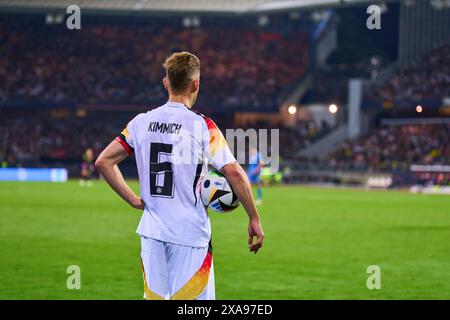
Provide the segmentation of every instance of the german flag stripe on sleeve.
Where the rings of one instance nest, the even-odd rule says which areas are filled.
[[[128,143],[126,139],[126,138],[128,135],[128,130],[125,128],[116,138],[115,140],[120,143],[130,156],[133,152],[134,152],[134,150]]]
[[[220,130],[217,126],[210,118],[206,117],[204,117],[204,119],[207,125],[209,133],[210,133],[210,148],[211,154],[213,157],[216,153],[216,152],[227,146],[227,143]]]

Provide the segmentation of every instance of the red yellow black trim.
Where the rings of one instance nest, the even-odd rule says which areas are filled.
[[[134,149],[127,143],[126,138],[123,134],[119,134],[121,135],[117,136],[115,140],[117,141],[122,145],[129,155],[131,155],[134,151]]]
[[[141,258],[141,265],[143,273],[144,287],[145,298],[148,300],[165,300],[165,299],[152,291],[150,289],[148,285],[145,270],[144,265]]]
[[[205,116],[203,116],[205,121],[207,125],[210,136],[210,151],[212,156],[214,156],[216,152],[223,148],[227,146],[226,140],[220,130],[214,122],[214,121],[209,118]]]
[[[210,271],[212,263],[212,249],[210,244],[208,252],[202,265],[193,277],[177,292],[171,297],[171,300],[194,300],[204,291],[207,286],[209,281]]]

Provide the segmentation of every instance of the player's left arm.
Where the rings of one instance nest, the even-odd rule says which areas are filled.
[[[122,174],[118,166],[118,164],[128,156],[129,152],[116,140],[114,140],[104,149],[95,162],[96,169],[97,168],[114,191],[123,199],[134,208],[142,210],[144,209],[144,203],[142,199],[134,193],[134,192],[128,185],[124,179]]]
[[[261,224],[259,214],[254,201],[250,184],[246,174],[242,167],[238,164],[229,147],[222,133],[215,123],[210,119],[205,116],[205,120],[209,134],[203,136],[207,138],[204,145],[208,146],[205,151],[207,157],[212,165],[223,174],[231,185],[237,196],[243,205],[249,217],[248,234],[248,245],[251,252],[257,253],[263,244],[264,234]]]

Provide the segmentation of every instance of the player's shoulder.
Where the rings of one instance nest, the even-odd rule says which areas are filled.
[[[203,114],[195,110],[190,110],[203,120],[208,129],[218,128],[216,124],[210,117]]]
[[[198,119],[204,119],[206,116],[198,111],[194,109],[186,108],[184,109],[186,113],[190,115],[192,117]]]
[[[161,107],[157,107],[150,110],[143,112],[137,114],[130,122],[139,122],[147,120],[150,117],[155,114],[156,114],[161,111]]]
[[[209,117],[198,111],[193,109],[186,109],[186,112],[196,121],[201,121],[204,126],[209,129],[214,128],[218,127],[217,126],[213,120]]]
[[[198,111],[193,109],[186,108],[184,109],[179,109],[180,115],[184,120],[189,119],[196,121],[200,121],[209,129],[213,128],[217,128],[217,126],[213,120],[209,117]],[[144,121],[144,122],[150,118],[164,118],[165,114],[168,111],[161,106],[148,111],[137,114],[131,121],[138,123]]]
[[[143,119],[147,116],[148,112],[141,112],[143,113],[139,113],[136,115],[134,117],[131,121],[139,121]]]
[[[146,114],[147,113],[140,113],[136,115],[128,122],[127,127],[128,131],[131,127],[133,127],[139,126],[139,123],[145,118]]]

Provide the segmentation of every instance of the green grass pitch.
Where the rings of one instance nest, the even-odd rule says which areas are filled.
[[[216,294],[218,299],[450,299],[450,200],[449,196],[416,195],[400,192],[308,188],[291,186],[266,188],[264,202],[260,210],[266,234],[265,247],[256,255],[248,252],[246,241],[247,218],[242,208],[224,215],[212,213],[214,260],[216,275]],[[120,200],[104,182],[94,182],[93,188],[80,187],[76,181],[65,183],[0,183],[0,299],[141,299],[143,287],[139,256],[139,240],[135,232],[140,215]],[[66,286],[68,265],[78,265],[81,269],[81,290],[68,290]],[[381,269],[381,290],[369,290],[366,286],[368,265],[378,265]],[[139,188],[134,181],[133,188]]]

